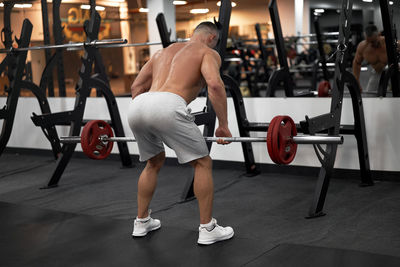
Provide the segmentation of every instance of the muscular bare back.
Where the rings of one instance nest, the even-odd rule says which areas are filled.
[[[152,83],[149,91],[163,91],[175,93],[181,96],[189,103],[196,98],[201,88],[206,85],[206,83],[202,73],[202,65],[214,60],[220,65],[220,58],[217,52],[203,44],[194,42],[190,42],[188,43],[179,43],[173,44],[155,54],[152,59]]]
[[[202,22],[196,28],[189,42],[173,44],[166,48],[158,52],[143,66],[131,87],[132,95],[133,100],[139,95],[148,92],[170,92],[182,96],[188,104],[197,97],[201,88],[207,85],[208,97],[216,114],[219,125],[215,132],[215,136],[232,136],[228,127],[227,112],[227,104],[225,87],[220,75],[221,59],[218,53],[213,48],[217,46],[219,33],[217,27],[213,24],[209,22]],[[219,139],[218,143],[223,144],[229,143]]]

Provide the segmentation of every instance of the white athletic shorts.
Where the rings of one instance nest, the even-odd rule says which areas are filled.
[[[145,161],[155,156],[164,151],[163,143],[175,151],[178,159],[179,163],[183,164],[203,157],[209,155],[208,147],[200,130],[194,122],[194,116],[190,113],[191,111],[186,102],[181,96],[170,92],[146,92],[135,97],[130,104],[128,114],[128,123],[137,141],[140,157],[140,161]]]
[[[368,92],[377,92],[379,87],[379,83],[382,73],[382,72],[379,73],[377,72],[372,68],[369,79],[367,86],[365,91]]]

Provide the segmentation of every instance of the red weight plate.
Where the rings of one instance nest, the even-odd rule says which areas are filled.
[[[280,122],[282,116],[275,116],[270,122],[267,134],[267,147],[268,153],[270,157],[273,162],[279,164],[278,162],[278,158],[276,156],[274,152],[274,147],[273,143],[275,142],[273,133],[278,121]]]
[[[280,125],[279,136],[280,143],[279,152],[279,158],[282,163],[283,164],[287,164],[291,163],[294,159],[296,155],[297,149],[297,145],[293,140],[293,136],[296,136],[297,134],[296,124],[294,122],[288,115],[281,120],[285,123]]]
[[[275,124],[272,134],[272,152],[274,156],[275,161],[274,162],[278,164],[283,164],[280,157],[280,139],[279,131],[281,130],[281,126],[283,119],[286,116],[278,116],[277,119],[274,124]]]
[[[101,120],[95,120],[87,123],[84,127],[82,131],[81,138],[81,145],[84,153],[90,158],[99,160],[104,159],[110,155],[113,146],[113,142],[109,142],[105,143],[99,140],[99,137],[104,136],[113,137],[113,132],[111,126],[105,122]]]
[[[297,149],[297,144],[293,140],[293,136],[297,136],[297,131],[296,126],[293,120],[288,116],[284,116],[281,121],[284,122],[279,124],[278,136],[278,143],[277,148],[275,151],[280,162],[285,165],[291,163],[294,159],[296,155]]]
[[[292,137],[297,135],[296,125],[292,119],[288,116],[279,116],[275,122],[274,120],[274,125],[271,137],[271,145],[274,162],[278,164],[288,164],[293,161],[296,154],[297,148],[297,144],[294,143]]]
[[[321,97],[329,97],[329,93],[331,88],[329,81],[323,80],[325,81],[321,81],[318,86],[318,96]]]

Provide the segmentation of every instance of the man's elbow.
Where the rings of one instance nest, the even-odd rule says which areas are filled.
[[[225,90],[224,84],[222,82],[218,81],[211,81],[207,82],[207,85],[208,91],[213,92],[220,92]]]
[[[353,72],[359,71],[361,68],[361,63],[357,62],[359,61],[354,60],[352,64],[352,65]]]

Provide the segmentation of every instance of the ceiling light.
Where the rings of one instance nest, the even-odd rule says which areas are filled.
[[[314,12],[317,13],[323,13],[326,11],[323,9],[315,9]]]
[[[199,8],[197,9],[192,9],[191,8],[190,13],[195,14],[204,14],[209,12],[209,9],[207,8]]]
[[[238,5],[234,2],[231,3],[232,7],[234,7]],[[217,6],[221,6],[221,1],[218,1],[217,4]]]
[[[4,7],[4,3],[2,1],[0,4],[0,7]]]
[[[32,4],[15,4],[14,7],[17,8],[31,8],[32,6]]]
[[[120,7],[121,6],[120,2],[109,2],[105,5],[109,6],[114,7]]]
[[[393,1],[389,1],[389,5],[393,5]]]
[[[361,0],[364,2],[368,2],[369,3],[373,2],[373,0]]]
[[[97,6],[96,5],[95,10],[100,11],[104,11],[105,9],[105,7],[101,6]],[[89,9],[92,7],[89,5],[81,5],[81,9]]]
[[[149,11],[149,9],[147,8],[139,8],[139,12],[144,13],[148,13]]]
[[[173,4],[176,5],[186,5],[187,3],[187,1],[173,1]]]

